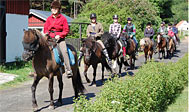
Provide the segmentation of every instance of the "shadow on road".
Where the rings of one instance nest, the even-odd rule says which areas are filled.
[[[62,103],[61,105],[58,101],[58,99],[56,99],[54,100],[54,104],[55,108],[57,108],[67,105],[73,104],[74,103],[73,98],[74,100],[74,96],[65,98],[62,99]],[[85,94],[86,98],[86,99],[90,100],[88,99],[95,97],[95,94],[93,93],[89,93]],[[37,110],[37,112],[41,112],[40,111],[49,107],[49,105],[42,107],[41,108]],[[48,103],[51,101],[45,101],[44,102]]]

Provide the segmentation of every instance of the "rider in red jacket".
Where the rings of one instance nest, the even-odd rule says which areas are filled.
[[[61,6],[60,2],[56,1],[53,1],[51,4],[51,9],[52,15],[48,17],[44,26],[44,32],[47,36],[47,33],[51,38],[55,38],[57,41],[59,47],[64,59],[65,68],[66,72],[68,78],[71,78],[73,75],[71,68],[69,59],[68,55],[67,48],[65,40],[66,35],[69,33],[69,29],[68,25],[67,20],[60,12],[61,8]]]

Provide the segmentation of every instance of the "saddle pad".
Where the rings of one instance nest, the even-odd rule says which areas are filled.
[[[54,55],[55,57],[56,63],[63,66],[64,64],[64,62],[61,62],[61,60],[59,56],[60,56],[58,52],[58,49],[57,48],[53,48]],[[75,63],[75,58],[71,50],[67,47],[68,55],[70,61],[70,65],[74,65]]]

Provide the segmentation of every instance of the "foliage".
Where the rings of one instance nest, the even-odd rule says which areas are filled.
[[[119,22],[122,26],[122,29],[124,26],[127,22],[127,17],[129,17],[133,18],[133,24],[135,24],[136,28],[136,35],[137,39],[140,39],[144,37],[143,34],[144,36],[143,32],[146,25],[148,21],[152,22],[154,29],[157,29],[158,26],[161,21],[161,19],[158,14],[156,8],[147,0],[126,0],[128,1],[122,0],[92,0],[91,2],[86,4],[81,12],[78,16],[78,18],[73,22],[83,22],[88,23],[90,22],[89,15],[92,13],[96,13],[97,15],[97,21],[103,24],[104,30],[107,31],[108,31],[109,27],[109,25],[113,23],[112,15],[117,14],[119,17]],[[72,25],[70,29],[71,29],[74,34],[74,35],[78,33],[79,29],[78,25]],[[86,36],[86,33],[87,25],[83,25],[82,28],[83,28],[82,33],[83,36]]]
[[[173,4],[171,8],[171,10],[173,13],[173,18],[170,18],[170,21],[178,23],[179,22],[182,20],[186,20],[187,22],[188,18],[188,0],[173,0]]]
[[[136,75],[134,79],[128,78],[130,79],[122,80],[115,79],[112,81],[107,81],[103,87],[101,92],[96,98],[94,102],[91,100],[86,100],[83,96],[78,100],[77,98],[75,101],[75,105],[74,103],[75,108],[74,112],[152,112],[150,111],[156,112],[163,111],[166,109],[167,105],[174,101],[174,100],[183,89],[184,87],[188,82],[188,55],[187,55],[182,59],[180,60],[176,63],[168,63],[168,64],[152,62],[153,63],[148,63],[140,68]]]

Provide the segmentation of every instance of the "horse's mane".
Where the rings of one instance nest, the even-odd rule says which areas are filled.
[[[47,38],[45,38],[39,30],[35,29],[32,30],[35,30],[37,35],[39,38],[40,45],[45,46],[49,45],[48,44],[47,42]]]
[[[110,33],[106,32],[102,35],[101,39],[102,37],[102,40],[106,47],[106,44],[109,44],[109,48],[110,46],[113,47],[116,45],[116,40]]]

